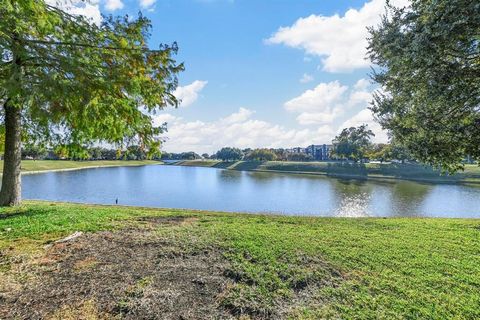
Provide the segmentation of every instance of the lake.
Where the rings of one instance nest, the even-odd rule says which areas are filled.
[[[412,217],[470,217],[480,218],[480,186],[474,186],[447,184],[431,184],[397,180],[348,180],[319,176],[256,172],[244,172],[209,168],[157,165],[147,166],[136,167],[112,167],[23,175],[23,198],[103,204],[114,204],[117,197],[120,205],[195,209],[240,212],[345,217],[364,217],[368,216],[383,217],[397,216]]]

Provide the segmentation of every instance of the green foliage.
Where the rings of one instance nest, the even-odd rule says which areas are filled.
[[[245,156],[246,161],[247,160],[260,161],[272,161],[277,159],[277,156],[275,152],[269,149],[255,149]]]
[[[241,160],[244,156],[243,152],[239,149],[237,148],[225,147],[216,152],[216,158],[225,161],[232,161]]]
[[[189,152],[176,153],[172,153],[164,152],[161,154],[161,159],[164,160],[194,160],[199,159],[202,157],[196,153],[192,151]]]
[[[387,6],[387,13],[378,27],[370,30],[369,49],[370,59],[379,66],[372,78],[382,86],[382,90],[376,93],[372,109],[383,127],[389,130],[395,139],[409,150],[415,158],[448,171],[453,172],[463,167],[461,162],[467,154],[478,160],[480,155],[480,2],[468,0],[444,0],[434,1],[412,0],[409,7],[401,10]]]
[[[390,160],[390,152],[391,146],[388,144],[378,143],[380,144],[372,144],[370,148],[367,151],[365,155],[368,159],[373,160],[379,160],[383,162],[383,161]]]
[[[365,157],[365,153],[367,152],[371,145],[370,137],[374,136],[373,132],[369,130],[367,125],[362,125],[358,127],[352,127],[343,129],[341,133],[333,139],[334,150],[334,154],[338,157],[342,159],[347,159],[357,161],[361,160]]]
[[[287,156],[287,160],[290,161],[298,161],[302,162],[307,161],[313,161],[313,157],[311,155],[304,153],[289,153]]]
[[[134,19],[127,17],[105,17],[100,25],[95,25],[81,16],[73,16],[38,0],[24,0],[20,1],[0,0],[0,50],[2,57],[0,64],[0,101],[2,105],[7,102],[22,110],[24,130],[33,143],[39,142],[60,145],[60,149],[81,158],[86,155],[80,150],[93,141],[101,141],[116,144],[136,142],[140,145],[159,148],[155,136],[165,128],[153,125],[151,114],[168,105],[177,105],[177,100],[172,94],[177,84],[176,74],[184,68],[172,58],[177,51],[177,45],[161,45],[158,50],[149,50],[147,43],[151,26],[149,20],[141,15]]]
[[[31,145],[27,145],[22,148],[22,157],[23,159],[27,158],[36,159],[42,159],[46,157],[47,155],[47,149],[43,147],[39,146]]]

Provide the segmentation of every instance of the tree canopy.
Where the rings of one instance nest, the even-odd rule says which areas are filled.
[[[372,131],[368,129],[368,125],[362,125],[358,127],[352,127],[343,129],[341,133],[333,139],[334,153],[338,158],[347,159],[357,161],[362,160],[365,156],[365,154],[371,145],[371,139],[374,135]]]
[[[20,135],[31,143],[61,146],[67,152],[80,152],[88,143],[100,141],[119,145],[126,141],[135,143],[150,150],[158,149],[161,143],[155,138],[164,128],[153,124],[152,113],[169,105],[177,106],[178,102],[173,94],[177,84],[176,75],[183,70],[183,65],[176,62],[173,57],[178,49],[176,44],[162,45],[156,50],[150,49],[147,43],[151,26],[150,21],[140,14],[135,20],[128,17],[104,17],[101,25],[96,25],[82,16],[72,15],[38,0],[0,0],[0,50],[2,58],[0,62],[0,100],[5,127],[5,160],[2,190],[0,194],[0,204],[14,204],[19,201],[12,198],[19,198]]]
[[[240,149],[236,148],[229,147],[225,147],[216,152],[215,158],[220,159],[224,161],[230,161],[241,160],[243,157],[243,153]]]
[[[264,149],[256,149],[247,154],[245,158],[246,160],[263,161],[272,161],[277,159],[277,156],[275,152],[271,150],[263,148]]]
[[[412,0],[409,7],[402,9],[387,6],[387,12],[379,26],[370,30],[369,49],[370,58],[378,67],[372,76],[375,81],[381,85],[382,90],[376,93],[372,109],[383,127],[389,130],[393,137],[419,160],[452,172],[463,167],[461,162],[468,154],[480,161],[480,2],[469,0],[440,0],[436,1]]]

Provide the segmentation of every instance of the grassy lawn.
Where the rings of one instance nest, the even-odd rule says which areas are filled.
[[[84,168],[102,166],[133,166],[151,164],[157,164],[160,162],[151,160],[137,161],[106,160],[86,161],[53,160],[23,160],[21,164],[22,168],[22,172],[43,171],[54,170],[69,169]],[[0,174],[3,170],[3,160],[0,160]]]
[[[184,314],[186,318],[204,317],[211,318],[237,317],[241,318],[352,319],[480,319],[480,219],[465,219],[363,218],[359,219],[286,217],[177,210],[97,206],[39,202],[27,202],[21,209],[0,209],[0,318],[8,318],[14,312],[44,312],[41,317],[74,318],[86,313],[100,317],[146,317],[146,309],[168,314],[169,306],[175,306],[175,315]],[[46,249],[45,245],[75,231],[87,232],[77,242]],[[101,274],[100,282],[93,284],[86,278]],[[165,283],[166,271],[173,279]],[[158,305],[166,299],[171,302],[167,305]],[[165,298],[166,292],[173,292]]]
[[[318,174],[343,177],[368,178],[394,178],[429,181],[436,182],[455,182],[476,183],[480,183],[480,166],[476,165],[466,165],[465,170],[454,175],[444,175],[440,172],[431,168],[416,164],[381,164],[377,163],[357,164],[346,164],[331,162],[309,162],[277,161],[268,161],[264,162],[252,161],[225,162],[214,160],[192,160],[175,163],[175,165],[208,167],[246,171],[266,171],[309,174]]]

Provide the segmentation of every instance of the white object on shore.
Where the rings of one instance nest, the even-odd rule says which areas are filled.
[[[72,241],[79,237],[83,235],[83,232],[79,231],[77,231],[72,234],[66,237],[53,242],[53,243],[48,244],[43,248],[48,249],[51,247],[55,244],[63,243]]]

